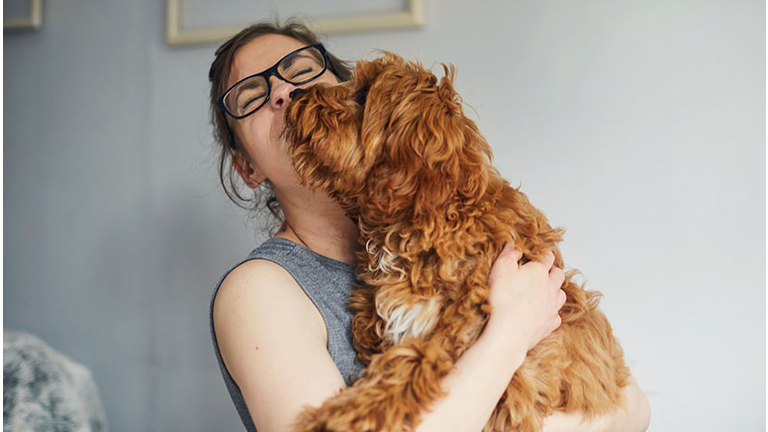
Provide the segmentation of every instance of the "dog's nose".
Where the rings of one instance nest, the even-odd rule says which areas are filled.
[[[289,95],[292,100],[294,100],[302,95],[307,93],[308,92],[304,89],[298,88],[296,89],[294,89]]]

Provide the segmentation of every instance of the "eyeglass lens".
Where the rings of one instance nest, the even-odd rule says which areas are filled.
[[[269,76],[258,75],[241,82],[227,93],[224,99],[225,108],[235,117],[241,117],[251,113],[260,108],[268,98],[270,87],[268,82]],[[294,85],[306,83],[320,76],[325,68],[325,58],[321,51],[313,46],[294,53],[280,61],[277,68],[278,77]]]

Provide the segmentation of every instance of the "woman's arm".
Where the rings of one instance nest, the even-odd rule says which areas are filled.
[[[239,266],[223,282],[214,305],[214,326],[221,353],[228,370],[240,388],[259,432],[290,430],[290,426],[305,405],[317,406],[346,386],[327,350],[325,326],[319,312],[290,275],[282,268],[270,262],[255,260]],[[563,279],[562,270],[552,267],[553,257],[546,264],[533,261],[518,267],[519,252],[508,246],[494,264],[489,280],[491,291],[489,301],[493,309],[489,322],[480,338],[459,359],[454,370],[440,382],[448,394],[423,413],[419,431],[442,430],[481,430],[528,351],[560,325],[558,311],[566,298],[559,288]]]
[[[517,262],[521,256],[519,251],[507,248],[494,264],[489,280],[493,310],[489,323],[481,336],[458,361],[454,370],[443,380],[442,385],[448,394],[431,411],[423,415],[423,421],[418,428],[418,432],[451,430],[472,431],[482,429],[515,372],[524,360],[526,353],[561,324],[557,313],[566,298],[559,288],[563,280],[562,270],[552,267],[552,262],[529,267],[531,263],[518,267]],[[604,416],[588,419],[578,413],[566,414],[559,411],[545,419],[543,432],[639,432],[647,430],[650,419],[650,408],[647,398],[632,376],[623,391],[624,407]],[[528,341],[521,345],[514,341]],[[510,334],[519,335],[510,339]],[[541,314],[537,321],[536,314]]]
[[[416,431],[421,432],[454,430],[461,431],[480,431],[488,420],[517,368],[523,363],[527,350],[524,346],[512,344],[502,338],[493,336],[496,330],[488,327],[473,345],[461,357],[450,374],[444,378],[441,384],[447,395],[441,399],[428,411],[422,414],[422,421]]]
[[[254,260],[237,267],[223,281],[214,303],[214,327],[221,354],[228,371],[240,388],[251,416],[259,432],[288,431],[304,405],[317,406],[346,386],[342,376],[327,351],[327,335],[323,319],[318,310],[289,273],[281,267],[269,261]]]

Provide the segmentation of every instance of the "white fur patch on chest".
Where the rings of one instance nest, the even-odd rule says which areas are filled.
[[[441,304],[440,297],[423,298],[415,302],[411,299],[388,299],[377,297],[377,314],[386,322],[383,337],[395,345],[404,339],[412,337],[423,339],[432,333],[438,321]]]
[[[377,294],[375,302],[378,316],[386,323],[382,337],[393,344],[397,344],[404,339],[411,337],[424,339],[433,331],[437,323],[442,302],[439,296],[429,297],[408,295],[385,290]],[[398,265],[399,257],[392,253],[385,245],[377,243],[370,239],[366,243],[366,250],[371,258],[368,267],[368,271],[382,273],[388,276],[396,276],[395,280],[402,281],[406,280],[408,273]]]

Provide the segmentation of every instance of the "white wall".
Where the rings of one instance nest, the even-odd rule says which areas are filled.
[[[495,163],[514,184],[518,182],[553,223],[569,229],[562,248],[568,265],[581,269],[590,287],[606,294],[601,306],[612,322],[633,373],[650,398],[653,409],[651,431],[763,430],[765,426],[765,3],[758,1],[591,1],[577,2],[432,0],[425,29],[328,38],[328,48],[343,58],[371,57],[377,47],[425,62],[450,61],[458,67],[457,86],[496,153]],[[227,202],[217,183],[206,101],[207,69],[215,47],[170,49],[163,43],[163,1],[110,2],[84,0],[45,3],[44,27],[39,33],[4,34],[4,326],[36,333],[60,351],[91,368],[100,387],[112,431],[238,430],[241,426],[217,369],[208,332],[208,303],[213,286],[223,272],[265,237],[246,223],[246,215]]]

